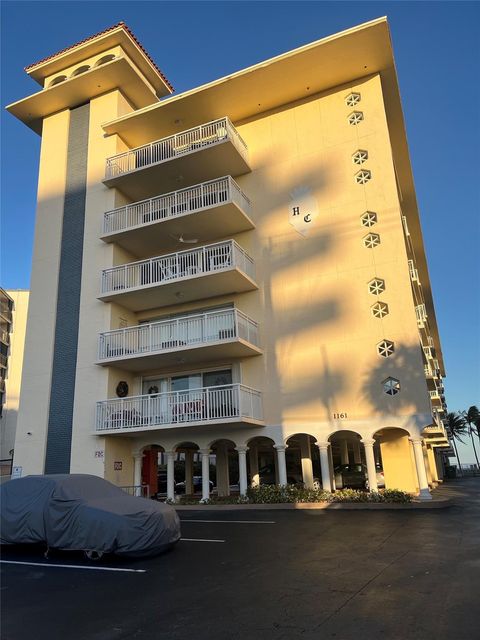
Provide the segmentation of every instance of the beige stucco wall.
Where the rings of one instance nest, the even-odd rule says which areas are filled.
[[[15,445],[14,465],[23,467],[23,475],[43,473],[48,421],[48,415],[56,313],[58,274],[59,269],[67,154],[70,111],[65,110],[44,119],[39,169],[36,220],[25,347],[25,351]]]
[[[13,299],[12,326],[9,338],[9,350],[7,376],[5,384],[6,388],[5,401],[2,415],[0,419],[0,459],[6,459],[11,458],[11,452],[14,448],[19,405],[25,341],[29,291],[23,290],[7,290],[7,294]]]

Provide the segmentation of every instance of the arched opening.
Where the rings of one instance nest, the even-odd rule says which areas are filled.
[[[267,437],[259,436],[261,437],[255,437],[248,441],[247,474],[249,485],[253,487],[263,484],[279,484],[278,465],[277,457],[275,454],[274,441]]]
[[[194,496],[202,491],[202,475],[201,456],[198,445],[192,442],[181,442],[173,448],[174,454],[174,493],[177,495]],[[165,476],[165,495],[167,492],[167,459],[165,459],[165,463],[162,467],[162,472]]]
[[[365,448],[363,445],[361,436],[356,432],[348,430],[342,430],[334,433],[329,437],[331,457],[331,464],[333,471],[333,489],[353,489],[364,490],[369,487],[369,481]],[[374,457],[378,458],[379,454],[378,447],[374,445]]]
[[[89,70],[91,66],[87,65],[83,65],[73,71],[70,77],[75,77]]]
[[[321,481],[321,474],[319,452],[314,436],[304,433],[300,433],[289,437],[286,443],[288,447],[286,451],[287,480],[288,484],[298,484],[303,485],[308,488],[316,488],[320,487]]]
[[[159,470],[164,454],[164,448],[159,445],[153,444],[144,447],[142,453],[141,481],[142,489],[142,493],[153,498],[157,496],[161,491],[161,487],[160,487],[162,479],[160,475]],[[148,488],[145,493],[144,488]]]
[[[419,488],[414,454],[409,432],[402,428],[394,427],[386,427],[374,433],[374,437],[379,453],[379,460],[384,477],[384,486],[388,489],[399,489],[411,493],[417,493]]]
[[[51,81],[48,86],[51,87],[56,85],[66,80],[68,76],[64,75],[59,75],[61,76],[58,76]]]
[[[101,65],[111,61],[115,59],[116,58],[115,54],[109,54],[104,56],[97,61],[94,66],[97,67]]]
[[[215,466],[214,479],[210,471],[210,480],[213,481],[216,488],[216,492],[218,496],[226,496],[239,493],[239,463],[234,441],[226,439],[221,439],[213,442],[210,446],[212,453],[215,457]]]

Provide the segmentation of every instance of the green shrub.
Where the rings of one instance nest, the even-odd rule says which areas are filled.
[[[217,496],[211,495],[208,501],[200,502],[199,498],[188,496],[181,496],[178,504],[185,505],[217,504],[271,504],[328,502],[333,503],[412,503],[412,495],[396,489],[382,489],[377,492],[370,493],[353,489],[344,489],[333,492],[327,492],[320,489],[310,489],[300,485],[260,485],[260,486],[247,488],[247,496]]]

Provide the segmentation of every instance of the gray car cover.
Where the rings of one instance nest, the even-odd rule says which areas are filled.
[[[180,539],[180,526],[177,514],[171,506],[151,500],[127,495],[122,489],[97,476],[78,474],[56,474],[40,476],[29,476],[8,481],[0,486],[0,540],[2,544],[46,543],[48,547],[66,550],[81,550],[132,556],[152,555],[168,549]]]

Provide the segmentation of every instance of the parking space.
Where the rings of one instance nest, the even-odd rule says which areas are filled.
[[[7,640],[57,640],[113,640],[139,638],[178,640],[187,638],[204,639],[259,639],[334,638],[345,640],[370,637],[395,640],[435,638],[472,638],[471,630],[479,626],[476,599],[480,586],[478,544],[480,529],[479,478],[451,485],[461,503],[447,510],[419,511],[181,511],[182,539],[173,551],[158,557],[134,560],[111,557],[92,564],[80,554],[55,553],[45,561],[40,549],[5,549],[2,560],[34,564],[2,564],[2,639]]]

